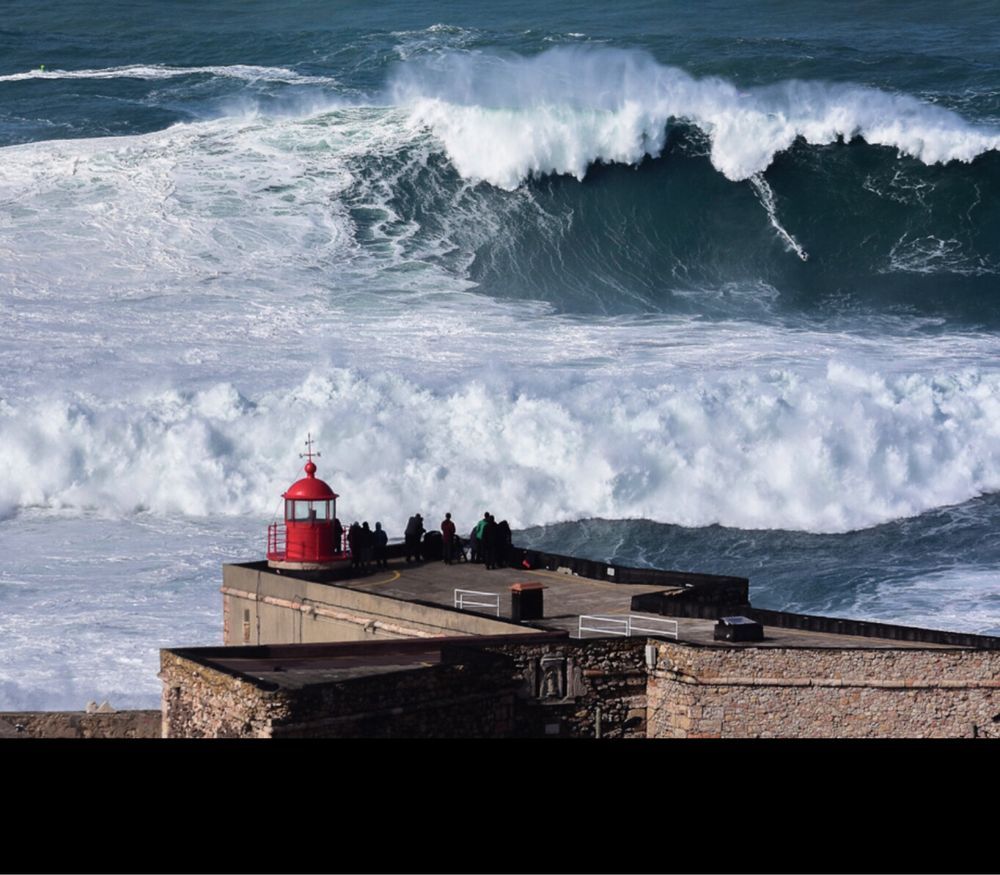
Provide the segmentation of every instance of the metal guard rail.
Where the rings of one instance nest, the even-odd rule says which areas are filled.
[[[454,589],[454,606],[460,610],[465,610],[466,606],[475,607],[483,607],[495,609],[496,617],[500,617],[500,598],[499,594],[461,589]],[[489,601],[475,600],[476,597],[483,599],[489,599]]]
[[[676,640],[678,636],[678,624],[676,620],[628,614],[623,616],[580,615],[578,623],[578,637],[583,637],[583,632],[590,632],[631,637],[635,634],[650,634],[671,637]]]

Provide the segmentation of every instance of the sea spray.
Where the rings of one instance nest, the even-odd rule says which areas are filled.
[[[324,475],[342,495],[346,514],[379,518],[399,529],[412,507],[432,502],[471,520],[482,506],[498,504],[515,527],[586,517],[643,518],[691,526],[724,525],[752,529],[776,528],[831,532],[860,528],[960,502],[1000,488],[1000,375],[971,370],[956,374],[901,374],[889,377],[834,360],[816,380],[785,371],[629,387],[593,382],[542,395],[470,381],[438,393],[399,377],[366,377],[346,369],[314,374],[297,387],[249,399],[225,383],[197,393],[171,392],[116,402],[35,399],[0,414],[0,503],[30,506],[195,515],[267,513],[296,467],[291,453],[304,429],[320,435],[326,449]]]

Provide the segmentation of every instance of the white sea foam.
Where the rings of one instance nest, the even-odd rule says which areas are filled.
[[[473,520],[484,506],[497,506],[515,527],[587,517],[644,518],[679,524],[842,531],[907,516],[1000,489],[1000,373],[908,374],[891,377],[832,361],[814,380],[786,371],[653,383],[637,387],[602,381],[570,382],[543,395],[510,385],[469,380],[443,392],[397,376],[366,376],[344,369],[314,374],[296,386],[247,398],[225,383],[197,392],[168,392],[118,400],[42,398],[6,407],[0,421],[0,501],[15,505],[194,515],[267,513],[298,468],[293,451],[307,429],[319,436],[325,449],[323,471],[342,495],[345,515],[380,519],[396,530],[418,506]]]
[[[259,554],[263,531],[259,520],[234,517],[198,519],[143,514],[111,520],[101,516],[30,510],[3,524],[5,556],[0,579],[0,710],[82,710],[86,702],[108,700],[117,708],[158,708],[160,685],[156,677],[159,647],[222,643],[222,626],[218,594],[219,564]]]
[[[905,233],[889,250],[887,271],[923,274],[944,273],[972,276],[998,272],[985,257],[967,254],[966,248],[960,240],[953,238],[944,239],[931,235],[915,237]]]
[[[39,68],[17,73],[0,75],[0,82],[13,82],[37,79],[47,80],[74,79],[110,79],[129,78],[149,80],[167,79],[198,74],[252,81],[263,80],[296,84],[336,84],[337,80],[332,77],[301,74],[286,68],[249,65],[227,65],[181,67],[161,65],[128,65],[98,69],[69,70]]]
[[[259,512],[287,485],[287,452],[310,427],[337,446],[340,486],[373,515],[396,519],[399,504],[437,495],[470,513],[492,497],[519,526],[588,516],[645,517],[667,522],[838,531],[914,514],[998,488],[996,374],[982,364],[997,356],[994,338],[910,339],[673,320],[576,320],[551,316],[544,304],[497,301],[471,294],[463,271],[479,241],[504,231],[468,187],[452,194],[433,235],[395,215],[396,178],[430,172],[428,136],[407,126],[404,111],[353,108],[306,119],[229,119],[183,126],[139,137],[34,144],[4,149],[0,172],[0,297],[8,317],[1,323],[0,513],[32,505],[196,515]],[[366,248],[359,245],[358,208],[368,215]],[[509,200],[528,209],[529,193]]]
[[[766,181],[761,172],[750,177],[750,182],[767,214],[772,227],[778,232],[779,236],[785,243],[789,251],[793,252],[803,261],[808,260],[808,254],[798,242],[781,224],[778,218],[776,205],[773,191]]]
[[[856,85],[793,80],[743,89],[717,76],[698,79],[680,69],[660,64],[642,51],[559,46],[534,57],[452,53],[401,66],[390,88],[394,103],[409,108],[414,123],[429,126],[440,139],[461,175],[512,190],[534,174],[559,173],[582,177],[595,161],[634,163],[663,149],[667,124],[680,119],[696,125],[709,138],[711,163],[730,180],[747,180],[766,170],[777,154],[789,148],[798,137],[813,145],[861,137],[870,144],[888,146],[928,164],[971,160],[982,153],[1000,148],[1000,130],[972,125],[956,113],[910,96]]]
[[[891,579],[866,588],[844,615],[928,628],[966,631],[991,635],[1000,634],[1000,619],[996,610],[1000,602],[1000,575],[995,568],[985,568],[971,564],[904,579]],[[975,556],[968,558],[974,563]]]

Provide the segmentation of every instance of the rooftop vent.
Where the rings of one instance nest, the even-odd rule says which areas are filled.
[[[744,616],[731,616],[719,618],[714,630],[714,640],[720,640],[738,642],[763,640],[763,627],[761,623]]]

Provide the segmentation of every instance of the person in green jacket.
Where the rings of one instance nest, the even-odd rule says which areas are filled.
[[[482,540],[485,527],[491,516],[489,512],[485,512],[483,518],[476,525],[472,531],[471,535],[472,541],[472,562],[483,562],[483,544]]]

